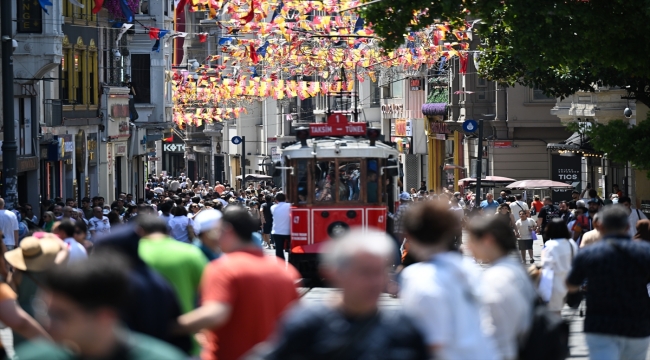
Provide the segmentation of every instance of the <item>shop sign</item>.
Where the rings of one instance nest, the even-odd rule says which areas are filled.
[[[97,164],[96,152],[97,146],[97,133],[93,133],[88,135],[86,142],[86,147],[88,154],[88,164],[89,166],[93,166]]]
[[[125,143],[116,143],[115,145],[114,143],[115,149],[114,157],[115,156],[126,156],[127,154],[127,144]]]
[[[442,122],[434,121],[430,121],[429,124],[429,133],[434,134],[450,134],[451,132],[448,127],[446,123]]]
[[[157,157],[150,157],[149,156],[148,161],[157,161],[160,159]]]
[[[72,155],[74,151],[74,144],[72,134],[66,134],[62,135],[59,135],[59,141],[61,160],[72,160]]]
[[[38,168],[38,158],[36,157],[20,157],[18,158],[17,159],[17,173],[35,170]]]
[[[386,115],[390,115],[394,117],[402,116],[402,115],[404,111],[404,105],[402,104],[383,104],[382,106],[381,104],[381,109],[382,113]]]
[[[116,118],[129,118],[130,116],[129,109],[129,105],[127,104],[115,104],[111,106],[111,117]]]
[[[404,137],[408,137],[412,136],[412,120],[410,119],[396,119],[394,125],[394,136]]]
[[[74,141],[75,149],[75,154],[76,166],[80,172],[83,172],[87,161],[86,156],[87,158],[87,148],[86,150],[87,143],[85,133],[83,130],[79,130],[79,131],[75,136],[75,143]]]
[[[366,134],[366,123],[349,123],[346,115],[338,113],[327,116],[327,123],[312,123],[309,130],[312,137],[335,136],[362,136]]]
[[[436,141],[437,140],[446,140],[447,137],[446,134],[435,134]]]
[[[412,91],[416,91],[423,90],[423,79],[419,78],[415,79],[410,79],[409,84],[410,82],[410,90]]]
[[[278,151],[278,148],[276,147],[271,147],[271,158],[274,163],[277,162],[281,161],[281,155]]]
[[[492,142],[493,148],[510,148],[514,147],[512,141],[494,141]]]
[[[38,2],[31,0],[17,0],[17,33],[42,33],[42,9]]]
[[[573,185],[575,188],[579,187],[581,180],[581,157],[577,156],[570,157],[558,155],[552,155],[552,163],[551,180],[565,183]],[[571,194],[572,190],[554,189],[552,195],[553,202],[557,205],[561,201],[571,201]]]
[[[186,148],[186,144],[170,143],[166,143],[168,144],[163,144],[163,151],[166,152],[173,152],[180,153],[185,152]]]
[[[114,163],[113,152],[113,145],[112,143],[108,143],[106,149],[107,147],[107,163],[108,173],[110,176],[113,172]]]

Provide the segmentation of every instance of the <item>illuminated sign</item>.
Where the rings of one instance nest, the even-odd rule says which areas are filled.
[[[349,123],[346,115],[338,113],[327,116],[327,123],[322,123],[310,124],[310,135],[313,137],[336,136],[364,136],[366,132],[366,123]]]

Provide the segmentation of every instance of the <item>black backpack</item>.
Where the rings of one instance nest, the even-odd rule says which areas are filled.
[[[569,355],[569,324],[560,316],[549,311],[541,299],[536,299],[533,308],[533,320],[527,336],[521,344],[519,351],[519,360],[565,360]]]

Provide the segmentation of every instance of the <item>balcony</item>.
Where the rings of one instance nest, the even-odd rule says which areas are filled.
[[[61,100],[57,99],[44,99],[44,121],[46,127],[54,127],[61,126],[63,122],[63,105]]]

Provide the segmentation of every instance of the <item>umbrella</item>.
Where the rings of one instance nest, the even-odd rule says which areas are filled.
[[[506,186],[506,188],[511,189],[572,189],[573,187],[572,185],[556,181],[548,180],[523,180],[514,182]]]
[[[517,180],[505,177],[493,176],[485,176],[487,177],[481,178],[481,182],[483,187],[493,187],[498,184],[498,185],[502,185],[509,184]],[[459,186],[468,187],[470,183],[476,183],[476,178],[465,178],[459,180],[458,183]]]
[[[271,180],[272,178],[271,176],[259,174],[247,174],[245,178],[245,181],[254,181]],[[241,180],[242,177],[243,176],[240,175],[236,176],[237,179]]]

